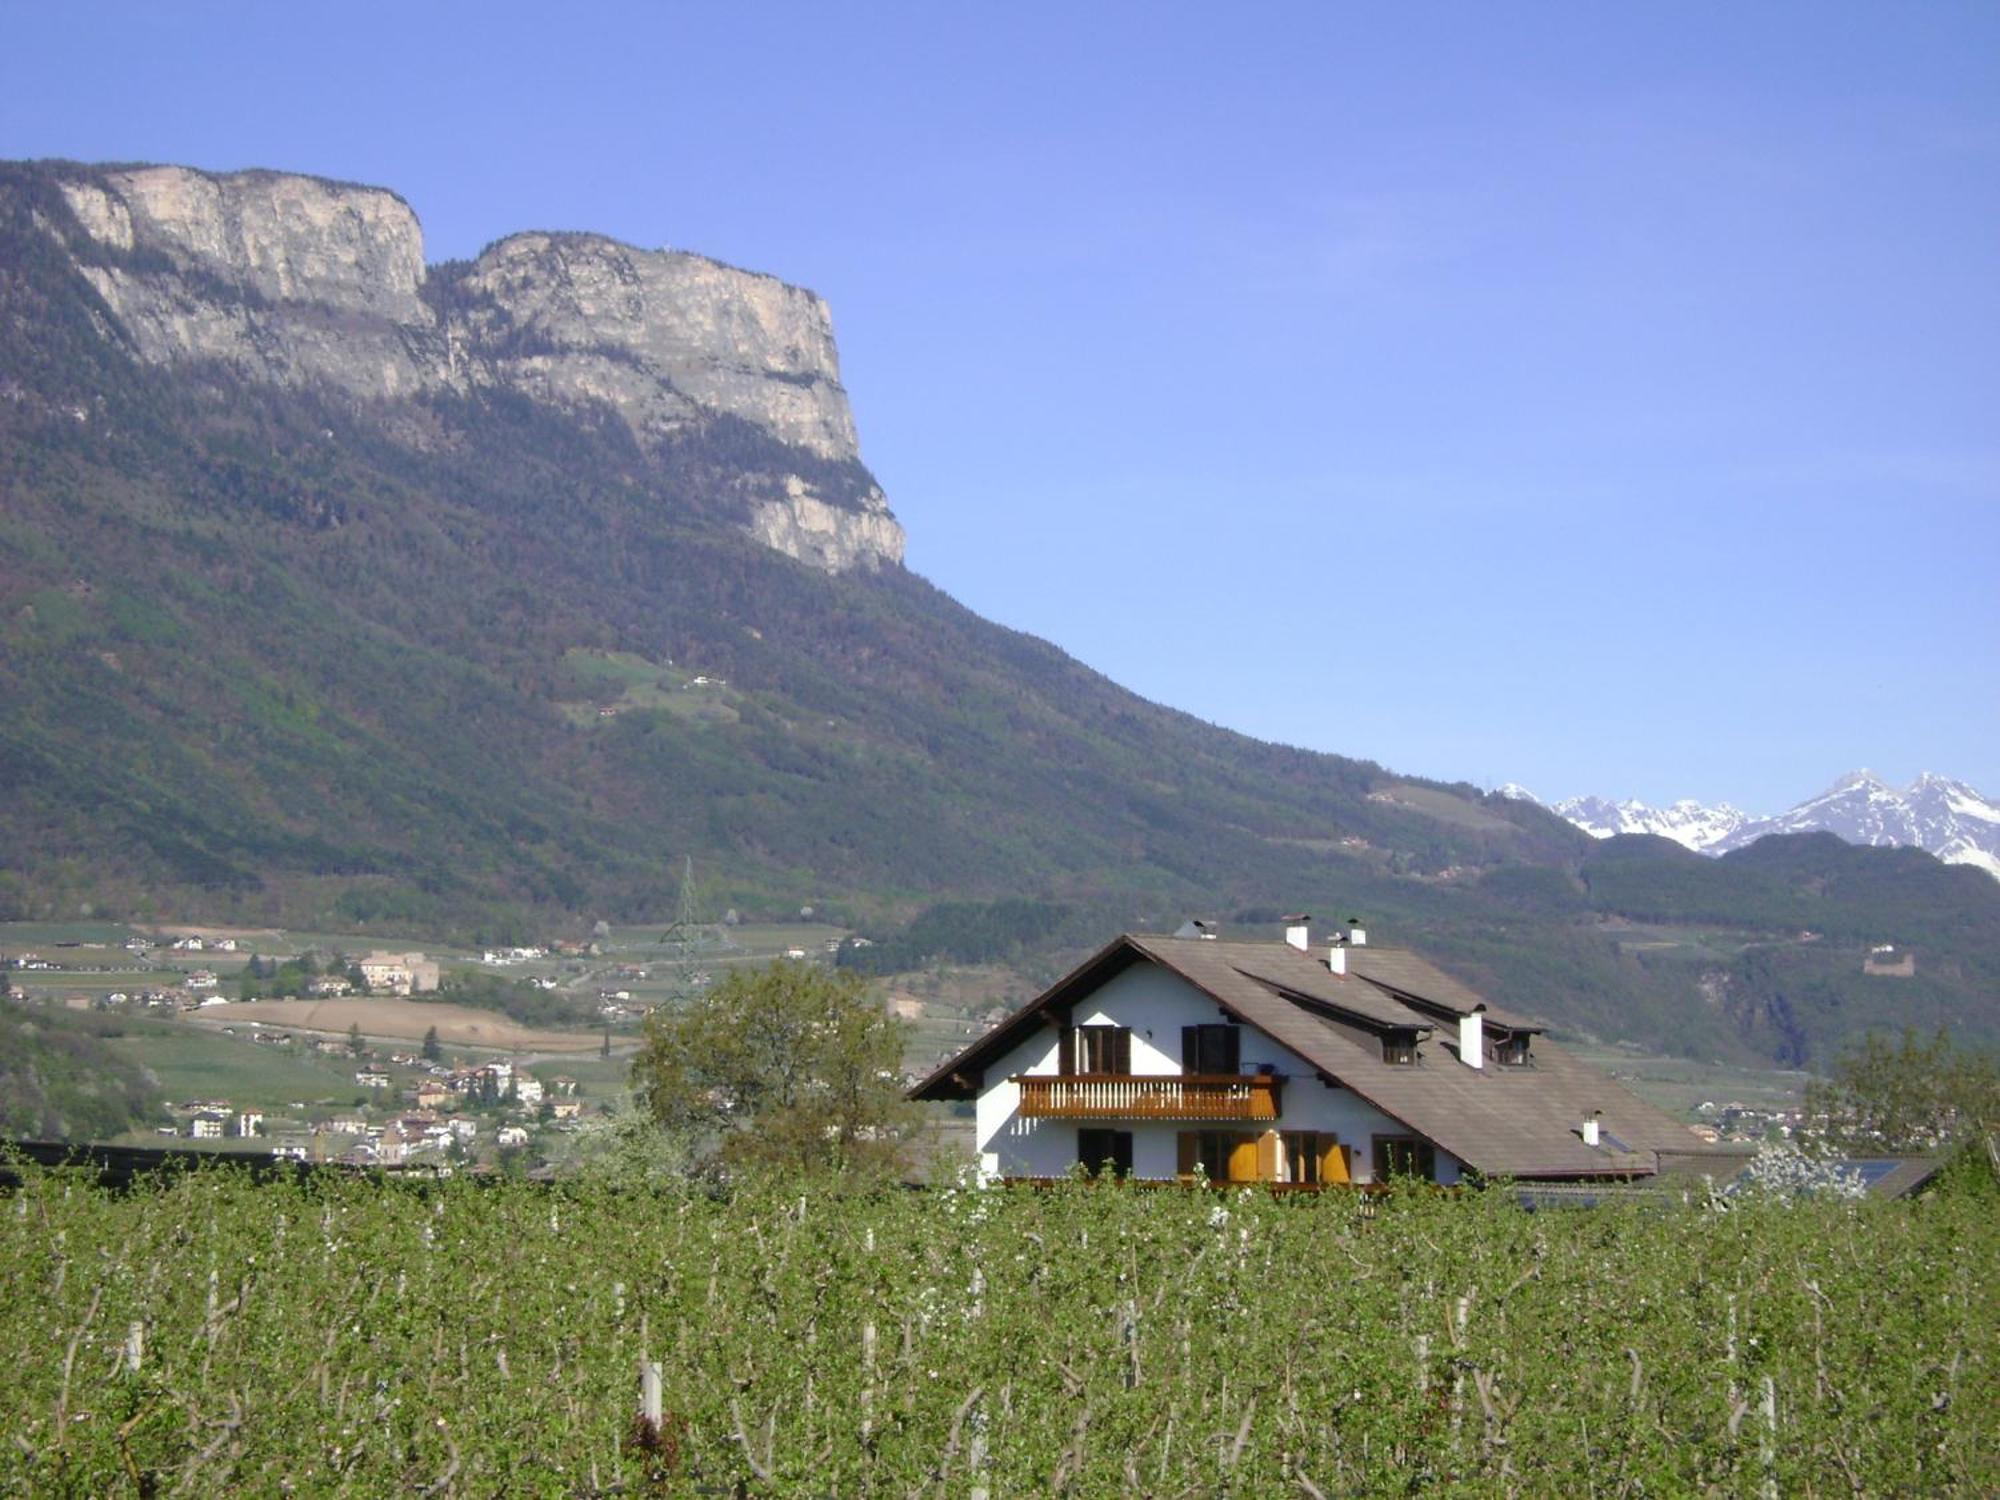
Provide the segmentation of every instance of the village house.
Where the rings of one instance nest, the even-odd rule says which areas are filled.
[[[344,996],[352,992],[352,984],[347,978],[337,975],[320,975],[308,980],[305,987],[308,995],[315,997],[331,997]]]
[[[189,1136],[194,1139],[222,1139],[225,1133],[226,1116],[213,1111],[202,1111],[191,1118],[189,1126]]]
[[[247,1108],[237,1116],[237,1135],[245,1138],[257,1136],[263,1132],[265,1117],[261,1111]]]
[[[554,1099],[550,1106],[553,1118],[560,1121],[577,1119],[581,1116],[584,1102],[571,1096]]]
[[[356,1072],[354,1078],[356,1086],[375,1089],[388,1089],[392,1083],[390,1077],[386,1072],[365,1069]]]
[[[444,1107],[454,1099],[453,1091],[442,1082],[434,1079],[429,1079],[420,1083],[414,1091],[413,1100],[420,1110],[433,1110]]]
[[[529,1073],[523,1071],[518,1073],[514,1081],[514,1096],[520,1104],[531,1107],[539,1106],[545,1095],[545,1088],[540,1079]]]
[[[527,1146],[528,1132],[524,1128],[517,1126],[505,1126],[496,1133],[496,1143],[502,1149],[516,1149]]]
[[[981,1172],[988,1178],[1055,1179],[1080,1165],[1148,1179],[1310,1186],[1377,1183],[1406,1174],[1445,1184],[1496,1177],[1546,1181],[1639,1180],[1677,1171],[1734,1170],[1740,1163],[1546,1039],[1539,1022],[1498,1008],[1412,951],[1371,945],[1359,925],[1315,947],[1305,918],[1292,918],[1283,941],[1225,941],[1193,923],[1174,936],[1123,934],[911,1089],[913,1099],[973,1101]]]
[[[358,965],[364,982],[371,992],[398,995],[435,991],[440,987],[440,966],[420,953],[392,954],[376,951],[359,960]]]

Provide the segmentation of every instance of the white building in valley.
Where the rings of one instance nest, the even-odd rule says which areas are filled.
[[[1637,1179],[1714,1164],[1714,1147],[1544,1038],[1539,1023],[1499,1010],[1413,952],[1369,946],[1359,926],[1315,947],[1305,918],[1295,918],[1281,942],[1224,941],[1192,924],[1183,936],[1123,935],[911,1089],[917,1100],[974,1100],[980,1168],[990,1178],[1037,1179],[1106,1166],[1139,1178],[1320,1185],[1373,1183],[1408,1174],[1447,1184],[1482,1176],[1552,1181]]]

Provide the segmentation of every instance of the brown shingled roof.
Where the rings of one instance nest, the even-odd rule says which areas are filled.
[[[1476,993],[1412,953],[1384,948],[1349,948],[1347,975],[1332,974],[1322,958],[1282,943],[1252,943],[1124,934],[910,1090],[915,1099],[965,1098],[979,1092],[983,1070],[1019,1042],[1047,1011],[1082,999],[1133,962],[1156,962],[1210,996],[1222,1008],[1290,1049],[1314,1068],[1486,1176],[1579,1177],[1653,1174],[1661,1152],[1702,1155],[1705,1144],[1684,1126],[1547,1040],[1536,1040],[1529,1064],[1470,1067],[1457,1060],[1458,1028],[1438,1023],[1437,1013],[1464,1014],[1483,1002]],[[1415,1064],[1388,1063],[1368,1033],[1421,1028]],[[1592,1112],[1601,1112],[1602,1145],[1585,1146],[1580,1125]],[[1495,1025],[1533,1030],[1533,1022],[1487,1008]]]

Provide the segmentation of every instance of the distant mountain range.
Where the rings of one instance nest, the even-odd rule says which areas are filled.
[[[1725,854],[1771,834],[1829,832],[1854,845],[1920,847],[1948,863],[1975,865],[2000,880],[2000,806],[1963,782],[1926,772],[1900,791],[1865,769],[1842,777],[1826,790],[1775,816],[1758,816],[1726,804],[1707,805],[1687,798],[1661,808],[1635,800],[1612,801],[1598,796],[1575,797],[1544,805],[1597,839],[1620,834],[1648,834],[1668,838],[1690,849],[1712,855]],[[1523,788],[1509,784],[1501,793],[1517,800],[1540,801]]]
[[[1832,1057],[1869,1027],[1938,1026],[2000,1042],[2000,886],[1911,849],[1855,847],[1825,833],[1771,839],[1714,860],[1657,837],[1591,838],[1547,808],[1355,759],[1255,741],[1139,698],[1043,642],[981,619],[903,566],[903,531],[863,459],[824,303],[805,290],[681,251],[642,250],[596,235],[513,234],[468,261],[426,262],[417,217],[394,192],[278,173],[0,161],[0,920],[215,921],[493,945],[673,912],[690,857],[702,910],[778,919],[805,907],[867,933],[885,962],[1000,964],[1051,976],[1111,932],[1206,916],[1273,933],[1283,913],[1364,914],[1379,936],[1412,942],[1498,1002],[1583,1034],[1696,1056],[1802,1063]],[[1914,958],[1911,973],[1870,973],[1867,954],[1886,941]]]

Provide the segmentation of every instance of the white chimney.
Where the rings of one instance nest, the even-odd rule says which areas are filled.
[[[1348,943],[1353,946],[1365,946],[1367,941],[1365,929],[1361,926],[1359,917],[1349,917],[1350,928],[1347,937]]]
[[[1602,1110],[1592,1112],[1582,1123],[1581,1131],[1583,1143],[1590,1147],[1598,1147],[1600,1143],[1600,1122]]]
[[[1485,1006],[1478,1003],[1471,1012],[1460,1017],[1459,1026],[1459,1056],[1462,1063],[1474,1069],[1483,1068],[1484,1058],[1483,1017]]]
[[[1346,949],[1342,942],[1336,941],[1329,945],[1328,956],[1329,970],[1335,975],[1345,975],[1347,971]]]
[[[1293,915],[1285,917],[1285,939],[1288,945],[1300,951],[1308,951],[1310,944],[1310,917],[1305,915]]]

